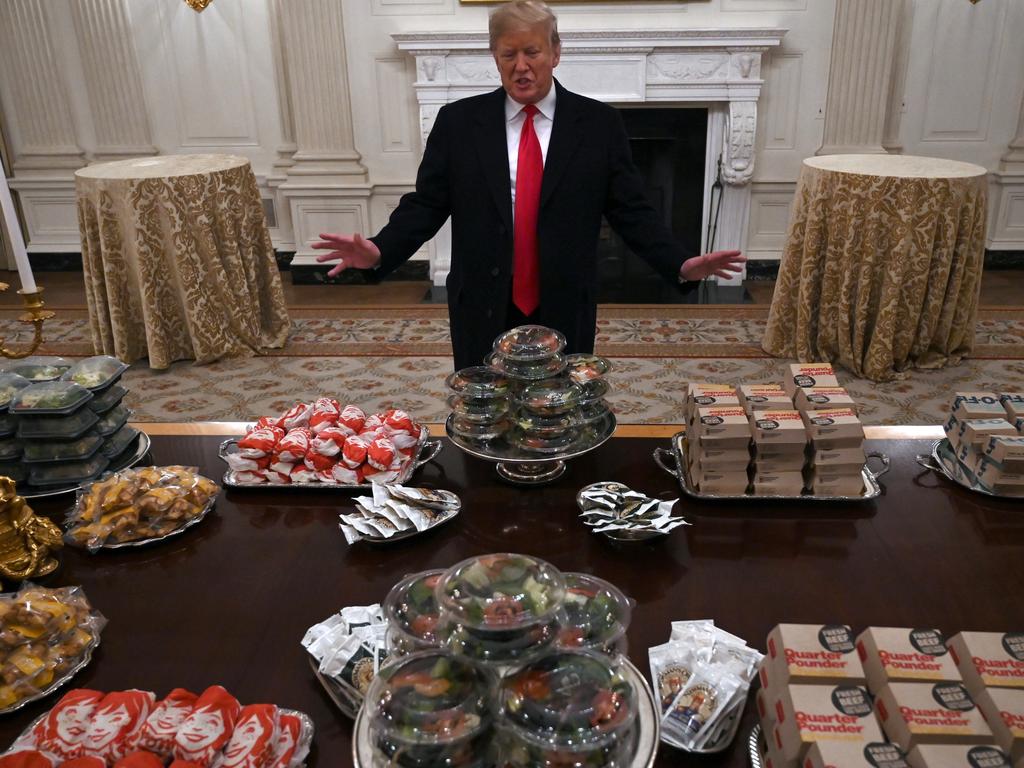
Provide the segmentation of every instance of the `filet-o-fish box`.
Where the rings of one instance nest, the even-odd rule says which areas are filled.
[[[952,415],[961,421],[971,419],[1006,418],[1006,411],[996,392],[957,392],[954,396],[952,411]]]

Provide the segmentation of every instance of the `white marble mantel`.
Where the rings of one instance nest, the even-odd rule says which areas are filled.
[[[750,206],[749,182],[753,178],[757,123],[757,102],[762,88],[761,61],[763,53],[781,44],[786,28],[710,28],[677,30],[602,30],[561,32],[562,54],[555,76],[570,90],[613,104],[701,105],[709,109],[703,221],[707,220],[711,184],[716,177],[718,158],[722,157],[722,179],[726,185],[715,248],[745,248]],[[501,85],[485,32],[427,32],[391,34],[400,50],[416,58],[416,92],[422,135],[426,138],[442,105],[491,90]],[[431,272],[435,284],[443,284],[450,262],[450,235],[447,224],[431,244]]]

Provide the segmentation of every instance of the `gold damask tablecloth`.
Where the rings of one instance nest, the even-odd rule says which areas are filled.
[[[94,351],[132,362],[148,356],[151,368],[164,369],[176,360],[191,359],[203,364],[225,356],[251,355],[265,348],[282,348],[290,328],[280,278],[254,174],[246,158],[227,155],[178,155],[127,160],[89,166],[75,173],[84,275]]]
[[[976,165],[932,158],[883,155],[836,155],[805,159],[800,175],[763,346],[769,354],[811,362],[827,361],[839,364],[860,377],[882,382],[900,378],[908,368],[935,368],[958,364],[973,348],[977,305],[982,274],[986,215],[986,169]]]

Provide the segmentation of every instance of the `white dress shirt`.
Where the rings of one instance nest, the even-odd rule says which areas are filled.
[[[516,184],[520,138],[526,117],[522,105],[506,95],[505,109],[507,146],[510,174],[510,184],[514,219]],[[555,110],[556,90],[553,84],[548,94],[535,105],[539,110],[533,119],[534,128],[541,148],[542,159],[545,163],[551,135]]]

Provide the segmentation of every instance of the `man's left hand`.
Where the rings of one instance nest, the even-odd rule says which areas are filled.
[[[723,250],[709,253],[686,260],[679,271],[682,278],[689,281],[700,280],[713,275],[727,279],[732,278],[741,273],[746,259],[739,250]]]

